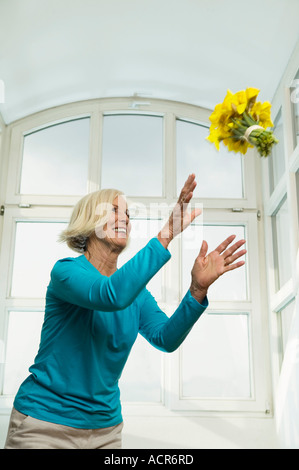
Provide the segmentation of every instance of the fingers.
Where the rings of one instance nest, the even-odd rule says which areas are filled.
[[[199,258],[204,258],[207,254],[208,249],[208,245],[206,241],[204,240],[203,240],[200,251],[198,257]]]
[[[236,263],[234,263],[236,260],[247,253],[247,250],[245,249],[236,252],[245,242],[245,240],[241,240],[237,242],[224,252],[222,256],[224,260],[224,264],[225,268],[226,271],[234,269],[241,266],[246,263],[244,262],[246,261],[240,261]]]
[[[192,212],[191,210],[190,219],[190,223],[192,223],[195,218],[199,216],[202,212],[203,211],[199,208],[194,209]]]
[[[242,266],[245,264],[245,261],[239,261],[239,262],[232,264],[229,265],[224,268],[224,272],[227,272],[233,270]]]
[[[234,239],[235,239],[236,235],[231,235],[215,249],[219,254],[223,253],[224,258],[226,258],[231,255],[247,241],[243,239],[237,242],[233,245],[227,250],[226,251],[227,248]]]
[[[234,240],[235,236],[236,235],[231,235],[215,249],[219,254],[223,253],[222,256],[225,262],[225,266],[226,266],[232,263],[237,259],[247,253],[247,249],[244,249],[236,253],[235,253],[245,242],[246,244],[246,240],[242,239],[237,242],[228,249],[226,251],[226,249],[230,243]],[[199,255],[200,256],[206,256],[206,253],[202,255],[203,246],[207,246],[207,242],[203,241],[201,249]],[[199,208],[198,210],[201,212]]]
[[[236,235],[232,235],[230,236],[218,246],[215,250],[216,251],[220,254],[226,249],[231,242],[235,239]]]
[[[226,250],[224,251],[222,255],[227,264],[230,262],[234,261],[232,254],[233,255],[245,242],[245,240],[240,240]],[[242,254],[243,254],[247,251],[245,250],[244,249]]]
[[[189,175],[181,191],[178,201],[181,203],[189,203],[193,195],[193,192],[197,184],[195,180],[195,175],[194,173]]]
[[[231,265],[231,263],[232,263],[242,256],[246,254],[247,250],[246,251],[245,249],[238,252],[232,256],[227,257],[223,260],[225,261],[225,266]]]
[[[224,272],[226,272],[235,269],[244,265],[246,261],[239,261],[235,263],[236,260],[247,253],[247,250],[245,249],[238,251],[237,250],[244,245],[246,241],[243,238],[231,246],[229,246],[235,238],[235,235],[231,235],[215,249],[221,256],[224,262]]]

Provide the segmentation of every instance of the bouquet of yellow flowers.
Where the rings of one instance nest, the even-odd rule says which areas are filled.
[[[207,138],[219,151],[219,145],[221,141],[227,146],[229,151],[240,152],[244,155],[249,148],[256,147],[260,155],[266,157],[270,155],[273,145],[279,142],[278,141],[271,130],[266,129],[273,126],[270,113],[271,105],[269,102],[256,102],[257,96],[260,90],[253,88],[248,88],[233,94],[229,89],[223,103],[217,104],[210,118],[211,123],[209,136]]]

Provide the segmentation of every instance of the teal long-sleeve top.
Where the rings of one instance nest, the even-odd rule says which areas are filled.
[[[163,247],[157,238],[153,238],[135,256],[109,277],[103,275],[82,255],[75,258],[66,258],[58,261],[52,269],[50,282],[47,290],[45,314],[39,349],[33,365],[29,369],[30,374],[20,387],[14,401],[14,407],[21,413],[46,421],[78,428],[93,429],[113,426],[122,422],[120,395],[118,382],[132,347],[139,332],[155,347],[165,352],[171,352],[178,348],[209,303],[205,297],[202,306],[193,298],[189,290],[170,319],[160,308],[154,298],[146,288],[148,282],[170,258],[170,252]]]

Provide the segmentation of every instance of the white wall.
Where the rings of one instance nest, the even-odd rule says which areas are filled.
[[[0,414],[0,449],[3,449],[3,445],[4,447],[7,432],[9,420],[9,416],[6,414]]]
[[[290,449],[299,449],[299,358],[299,295],[297,295],[295,310],[289,335],[286,350],[279,380],[276,401],[276,414],[277,432],[279,437],[280,447]],[[298,293],[299,275],[299,251],[298,249],[297,264],[297,272],[296,287]]]
[[[270,418],[261,419],[257,418],[220,418],[210,417],[204,418],[200,417],[177,417],[163,418],[147,417],[143,418],[139,417],[131,417],[126,419],[123,433],[123,448],[136,449],[142,448],[161,449],[274,449],[278,448],[274,420]]]
[[[205,418],[193,417],[128,417],[124,416],[123,445],[123,449],[277,449],[278,445],[275,428],[275,423],[273,419],[269,418],[223,418],[209,417]],[[9,415],[0,415],[0,449],[4,446],[9,419]]]
[[[267,202],[267,195],[264,199],[264,211],[268,217],[266,223],[270,225],[270,218],[275,212],[279,198],[278,191],[282,194],[287,194],[289,217],[288,227],[290,246],[286,248],[291,250],[292,278],[276,292],[274,285],[274,276],[275,266],[271,258],[273,251],[271,236],[266,236],[266,255],[269,260],[267,264],[268,274],[269,296],[268,300],[271,312],[270,320],[271,326],[273,368],[272,372],[273,378],[273,389],[275,405],[275,416],[278,439],[280,448],[291,449],[299,449],[299,219],[298,200],[295,173],[299,171],[299,145],[294,148],[293,121],[290,88],[295,86],[294,79],[299,67],[299,40],[282,78],[280,84],[272,101],[273,115],[281,108],[283,112],[284,126],[285,170],[282,186],[277,185]],[[278,346],[277,339],[281,333],[279,329],[272,326],[278,325],[277,316],[292,300],[295,300],[295,307],[281,366],[278,360]],[[265,173],[263,183],[263,188],[267,186]],[[272,208],[270,209],[270,200]],[[283,312],[281,318],[283,321]]]

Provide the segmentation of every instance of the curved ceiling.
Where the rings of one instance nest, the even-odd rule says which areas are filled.
[[[234,92],[249,86],[261,88],[260,99],[271,100],[298,39],[299,0],[293,0],[152,0],[0,0],[0,79],[5,83],[5,102],[0,105],[0,111],[6,124],[34,112],[69,102],[104,97],[129,96],[140,93],[150,97],[186,102],[210,108],[223,99],[228,87]]]

